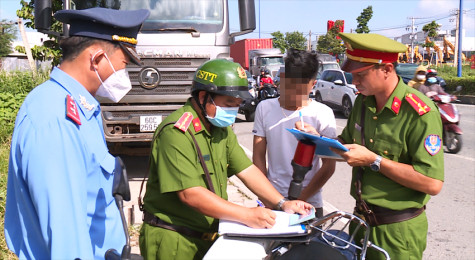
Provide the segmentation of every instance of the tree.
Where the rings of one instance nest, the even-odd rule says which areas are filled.
[[[306,48],[306,44],[307,40],[303,35],[303,33],[297,31],[291,32],[286,32],[285,35],[279,31],[277,31],[270,34],[273,36],[273,47],[275,48],[279,48],[283,54],[287,49],[291,48],[301,50],[305,50]]]
[[[438,30],[441,26],[441,25],[436,23],[436,21],[432,21],[431,23],[424,25],[422,29],[427,35],[430,39],[432,39],[438,35]],[[423,47],[434,47],[434,41],[432,40],[433,41],[422,44]]]
[[[52,17],[52,23],[50,31],[58,33],[58,35],[48,35],[52,39],[44,41],[42,46],[36,46],[32,47],[32,54],[34,59],[42,61],[48,60],[52,60],[53,66],[58,65],[61,57],[61,52],[59,46],[59,33],[62,33],[63,24]],[[34,0],[29,2],[22,0],[20,2],[22,7],[17,12],[17,16],[26,20],[25,26],[29,28],[35,28],[34,21]],[[81,1],[76,6],[77,9],[82,9],[96,7],[105,7],[119,9],[120,7],[120,0],[108,1],[86,0],[88,1]],[[54,13],[57,11],[62,10],[62,0],[52,0],[52,12]],[[23,46],[15,49],[20,52],[25,53]]]
[[[15,38],[16,32],[16,27],[15,27],[13,22],[7,22],[6,20],[2,20],[1,22],[0,20],[0,57],[2,57],[6,56],[12,52],[12,42]]]
[[[319,37],[317,43],[317,52],[322,53],[328,53],[334,55],[344,54],[345,49],[341,43],[341,39],[338,39],[337,37],[340,30],[339,29],[343,25],[341,20],[337,20],[334,25],[331,29],[327,31],[327,34]]]
[[[372,18],[373,14],[372,6],[369,6],[363,10],[360,16],[356,19],[358,23],[357,28],[355,31],[358,33],[369,33],[370,31],[367,25],[370,19]]]

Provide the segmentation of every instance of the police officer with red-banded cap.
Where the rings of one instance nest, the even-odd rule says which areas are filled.
[[[350,151],[346,152],[338,151],[353,169],[351,194],[356,200],[355,213],[365,218],[372,228],[369,240],[386,250],[392,259],[421,259],[425,249],[428,225],[424,207],[429,199],[441,191],[444,179],[444,162],[442,144],[442,126],[439,112],[435,104],[417,90],[407,86],[395,71],[398,53],[406,51],[405,45],[378,34],[363,34],[339,33],[345,44],[347,57],[341,69],[353,74],[353,83],[361,94],[356,98],[353,109],[346,126],[339,137]],[[384,259],[383,255],[374,250],[368,250],[367,259]],[[354,241],[360,241],[360,237]]]
[[[100,106],[94,95],[103,96],[117,103],[132,87],[125,68],[129,62],[140,63],[134,49],[139,28],[149,14],[148,10],[123,11],[100,8],[57,11],[55,18],[70,25],[70,35],[60,42],[63,56],[61,64],[53,69],[49,80],[35,88],[26,98],[17,116],[11,145],[5,217],[5,235],[8,248],[21,259],[103,259],[106,251],[110,249],[121,251],[126,241],[119,212],[112,196],[112,185],[116,159],[110,154],[106,145],[103,130]]]

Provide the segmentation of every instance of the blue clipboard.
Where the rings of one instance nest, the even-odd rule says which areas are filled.
[[[338,140],[333,139],[318,135],[316,135],[305,132],[295,129],[286,129],[296,137],[296,139],[300,141],[303,140],[312,142],[316,144],[315,154],[322,158],[342,159],[342,157],[334,152],[330,150],[330,147],[336,148],[345,151],[350,151],[346,147],[341,144]]]

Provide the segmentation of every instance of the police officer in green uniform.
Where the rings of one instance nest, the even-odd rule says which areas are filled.
[[[254,228],[271,228],[275,222],[275,214],[269,208],[305,214],[311,209],[311,205],[301,201],[288,201],[274,189],[263,173],[249,160],[239,145],[231,127],[235,120],[241,100],[249,95],[247,78],[245,72],[239,64],[230,61],[218,59],[209,61],[202,65],[195,74],[192,87],[192,96],[183,107],[169,115],[157,128],[152,147],[149,177],[143,206],[144,214],[144,222],[140,234],[140,250],[145,259],[201,259],[215,240],[219,219],[238,221]],[[233,175],[239,177],[247,187],[259,197],[267,207],[246,208],[227,201],[227,178]]]
[[[352,73],[353,81],[360,93],[355,101],[354,107],[345,127],[339,138],[350,151],[339,152],[349,165],[353,167],[351,194],[356,200],[357,204],[355,211],[366,219],[372,227],[370,241],[385,249],[392,259],[421,259],[426,246],[428,224],[425,212],[425,206],[431,195],[436,195],[441,191],[444,178],[444,163],[441,136],[442,132],[441,118],[437,108],[427,97],[403,83],[402,79],[396,74],[395,69],[398,53],[405,51],[407,46],[377,34],[361,34],[339,33],[347,48],[347,58],[342,66],[343,70]],[[367,255],[367,259],[381,259],[384,255],[370,249]]]

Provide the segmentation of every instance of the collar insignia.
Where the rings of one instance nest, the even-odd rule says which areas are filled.
[[[393,102],[391,108],[396,114],[398,114],[400,109],[401,102],[399,98],[396,95],[393,100]]]
[[[202,130],[202,126],[200,122],[200,120],[198,117],[192,120],[193,124],[193,125],[195,132],[198,132]]]
[[[80,95],[79,94],[80,100],[80,104],[89,111],[93,110],[95,107],[95,105],[91,104],[89,104],[84,96]]]

